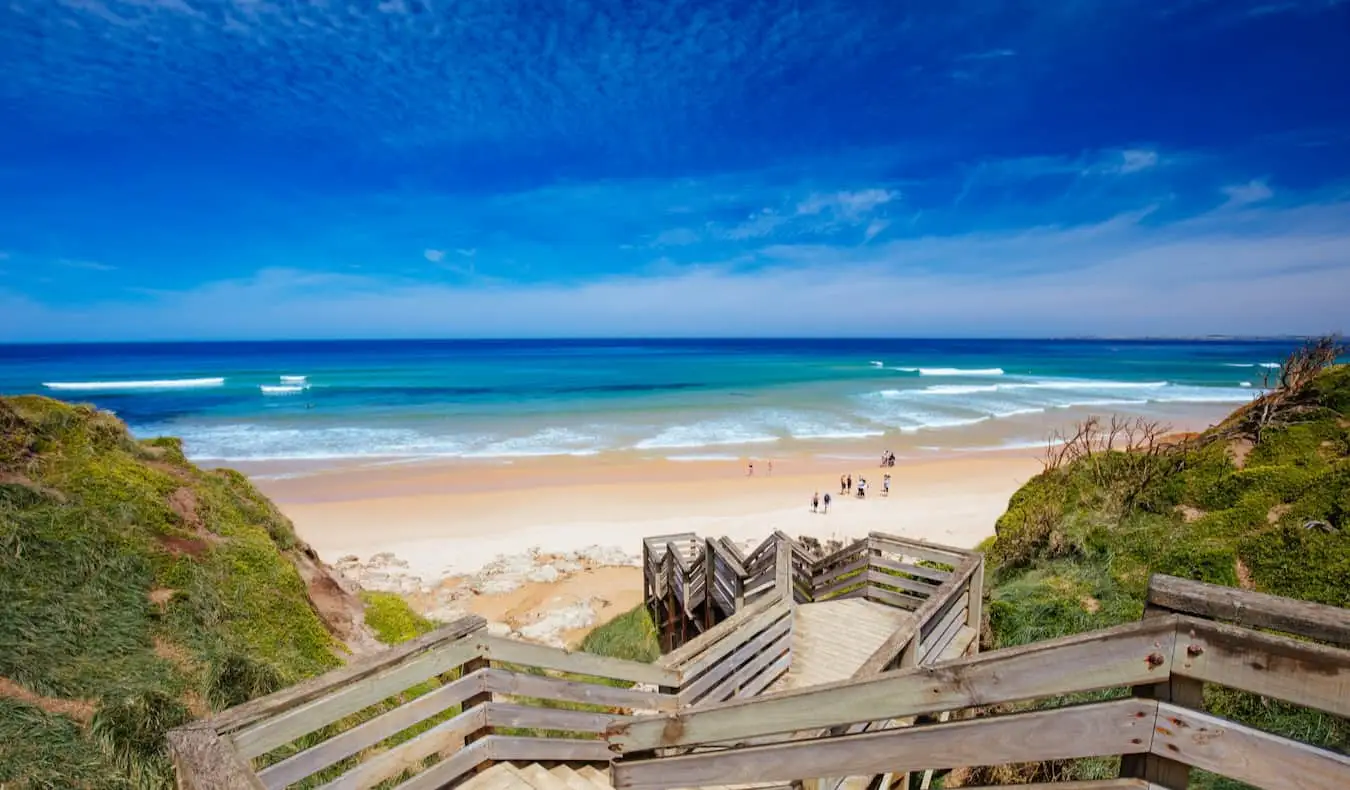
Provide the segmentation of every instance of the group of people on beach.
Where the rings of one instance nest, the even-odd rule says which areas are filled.
[[[827,513],[831,502],[831,496],[828,491],[822,497],[819,492],[815,492],[811,500],[812,512],[823,512]],[[850,474],[843,474],[840,479],[840,496],[847,496],[850,492],[855,491],[854,477]],[[857,479],[855,498],[866,498],[869,485],[867,480],[860,475]],[[882,484],[882,496],[889,496],[891,484],[891,473],[884,473]],[[894,456],[890,453],[889,458],[893,466]]]

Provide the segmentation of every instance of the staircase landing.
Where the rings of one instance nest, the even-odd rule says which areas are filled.
[[[913,614],[905,610],[858,598],[800,604],[794,613],[792,631],[792,657],[789,671],[769,687],[770,692],[804,688],[848,679],[896,632],[915,622]]]

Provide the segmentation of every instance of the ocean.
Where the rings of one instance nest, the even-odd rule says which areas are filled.
[[[421,459],[510,459],[547,456],[587,456],[618,452],[691,461],[823,450],[836,442],[921,449],[994,449],[1044,444],[1046,426],[1086,410],[1162,415],[1221,414],[1252,398],[1296,343],[1290,341],[996,340],[772,340],[349,341],[31,345],[0,346],[0,393],[36,393],[95,405],[118,414],[138,436],[180,435],[191,459],[216,463],[296,461],[397,462]]]

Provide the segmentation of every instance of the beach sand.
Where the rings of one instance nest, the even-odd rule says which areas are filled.
[[[793,536],[849,539],[880,531],[970,548],[990,535],[1011,494],[1041,468],[1034,452],[1023,451],[901,462],[886,471],[871,463],[813,457],[774,459],[771,474],[766,459],[756,459],[755,475],[748,476],[746,462],[553,458],[503,465],[471,464],[412,465],[335,472],[283,480],[259,480],[259,484],[294,522],[300,535],[328,559],[391,552],[409,563],[409,572],[429,580],[473,572],[497,557],[536,547],[545,552],[563,552],[591,545],[616,546],[636,556],[644,536],[682,532],[758,542],[777,529]],[[841,473],[868,478],[867,499],[839,495]],[[815,492],[830,493],[835,500],[828,514],[812,513],[809,502]],[[890,496],[881,495],[883,472],[893,475]]]

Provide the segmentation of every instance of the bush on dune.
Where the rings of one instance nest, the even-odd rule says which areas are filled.
[[[1210,431],[1175,442],[1151,442],[1124,450],[1095,448],[1049,460],[1044,471],[1015,493],[997,525],[996,538],[987,545],[989,605],[988,650],[1129,622],[1141,617],[1149,574],[1155,572],[1350,608],[1350,367],[1331,364],[1335,342],[1322,341],[1291,357],[1283,387],[1243,408]],[[1350,722],[1239,692],[1215,688],[1206,691],[1207,706],[1218,715],[1343,751],[1350,747]],[[978,774],[970,782],[1102,778],[1102,760],[1021,766],[1015,777]],[[1225,780],[1197,772],[1194,786],[1225,787]]]

